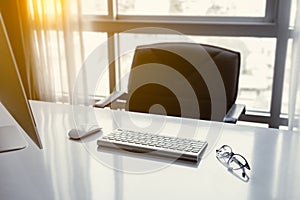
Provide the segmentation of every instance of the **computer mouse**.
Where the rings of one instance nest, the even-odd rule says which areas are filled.
[[[91,135],[100,131],[101,130],[103,129],[101,128],[94,128],[87,131],[80,129],[72,128],[74,129],[71,129],[68,133],[69,138],[77,140],[87,136]]]

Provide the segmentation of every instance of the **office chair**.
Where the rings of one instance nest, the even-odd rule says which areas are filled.
[[[240,104],[235,104],[237,96],[240,67],[240,53],[219,47],[203,44],[179,42],[173,43],[159,43],[140,46],[136,47],[128,82],[128,94],[121,91],[113,92],[111,96],[102,101],[96,103],[95,107],[103,107],[108,105],[113,101],[120,98],[126,98],[126,102],[125,109],[130,111],[159,114],[174,116],[235,123],[241,114],[245,112],[245,106]]]

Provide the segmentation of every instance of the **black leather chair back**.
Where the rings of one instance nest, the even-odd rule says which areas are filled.
[[[128,98],[126,106],[126,110],[148,113],[164,114],[174,116],[211,120],[222,121],[226,113],[235,102],[237,97],[240,66],[240,53],[230,50],[214,46],[202,44],[178,42],[176,43],[161,43],[138,46],[135,51],[128,83]]]

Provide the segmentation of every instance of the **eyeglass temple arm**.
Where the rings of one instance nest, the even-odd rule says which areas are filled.
[[[245,167],[246,168],[249,170],[250,170],[250,166],[247,161],[246,158],[243,158],[245,157],[239,154],[235,154],[241,156],[245,161],[246,162],[244,166],[238,159],[234,159],[235,162],[242,168],[243,168],[243,172]],[[230,162],[230,159],[229,160]]]

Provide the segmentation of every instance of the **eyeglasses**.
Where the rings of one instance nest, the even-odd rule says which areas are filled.
[[[245,169],[251,170],[250,169],[250,167],[247,161],[242,155],[233,153],[232,149],[231,147],[227,145],[223,145],[222,147],[217,150],[216,151],[216,157],[228,170],[229,171],[242,180],[246,182],[249,180],[249,176],[246,173]],[[240,174],[237,172],[240,172],[241,170],[241,177]]]

